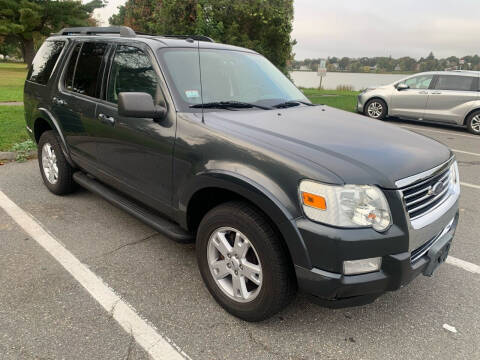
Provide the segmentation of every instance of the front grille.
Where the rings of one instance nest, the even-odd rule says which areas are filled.
[[[428,241],[427,242],[411,252],[411,263],[413,264],[426,254],[430,248],[431,248],[438,238],[438,235]]]
[[[401,189],[406,208],[410,218],[412,220],[421,216],[441,203],[448,197],[450,185],[450,168],[447,169],[427,179]],[[438,193],[434,194],[433,190],[436,184],[441,182],[443,186],[437,186]]]
[[[450,231],[453,225],[455,218],[448,223],[442,231],[422,245],[411,252],[411,262],[412,264],[419,260],[421,258],[427,253],[437,240]]]

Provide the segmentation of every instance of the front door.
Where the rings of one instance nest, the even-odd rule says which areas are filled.
[[[429,91],[430,93],[424,119],[452,123],[463,124],[466,115],[473,107],[473,102],[479,100],[478,83],[478,76],[474,76],[467,74],[461,74],[457,75],[439,75],[433,89]]]
[[[118,44],[111,60],[110,71],[106,84],[104,98],[97,108],[96,115],[97,126],[96,139],[99,167],[114,179],[112,183],[119,189],[161,211],[168,214],[170,209],[172,189],[172,160],[175,135],[175,124],[176,114],[171,105],[166,104],[162,89],[162,84],[160,80],[158,64],[149,49],[143,44],[131,45]],[[122,92],[145,92],[151,94],[156,104],[166,106],[168,111],[167,117],[161,121],[157,122],[150,118],[132,118],[119,116],[117,109],[118,95]]]
[[[428,97],[428,90],[432,82],[433,75],[420,75],[407,79],[404,83],[410,87],[408,89],[400,90],[396,90],[392,96],[390,105],[389,114],[393,116],[397,116],[412,119],[423,119],[424,113],[426,108]]]

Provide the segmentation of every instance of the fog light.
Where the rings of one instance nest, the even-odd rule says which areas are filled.
[[[375,258],[371,258],[358,260],[354,260],[344,261],[343,269],[344,275],[351,275],[362,274],[377,271],[381,268],[382,257],[377,257]]]

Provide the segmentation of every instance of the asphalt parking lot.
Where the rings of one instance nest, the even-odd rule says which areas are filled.
[[[196,266],[194,246],[175,243],[93,194],[81,189],[71,196],[61,197],[54,196],[43,186],[36,161],[0,166],[0,217],[0,359],[129,359],[168,358],[168,347],[180,356],[195,359],[480,359],[480,243],[480,139],[460,129],[391,120],[394,124],[439,140],[455,150],[459,164],[462,186],[460,222],[450,256],[478,266],[467,268],[447,263],[440,267],[432,278],[420,277],[400,291],[386,294],[372,304],[361,307],[332,310],[310,303],[304,295],[299,295],[287,309],[267,321],[253,324],[236,319],[222,310],[211,297],[204,286]],[[58,256],[65,262],[60,264],[25,228],[32,216],[44,230],[41,240],[47,244],[60,243],[63,247]],[[150,347],[138,340],[133,329],[138,329],[132,319],[139,321],[155,333]],[[29,216],[20,224],[6,213],[6,197]],[[110,310],[105,303],[107,285],[116,300]],[[105,287],[84,288],[94,278],[103,280]],[[456,333],[445,329],[445,324],[455,328]],[[118,304],[131,306],[115,308]],[[68,273],[68,266],[76,269]],[[155,352],[151,349],[161,345]]]

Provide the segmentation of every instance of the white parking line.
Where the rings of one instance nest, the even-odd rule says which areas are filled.
[[[450,135],[466,137],[468,138],[480,140],[480,136],[475,135],[459,134],[455,132],[450,132],[446,131],[436,130],[428,128],[412,126],[402,125],[398,125],[401,127],[409,129],[420,130],[433,132],[445,134]]]
[[[445,262],[451,265],[456,266],[465,270],[472,273],[479,274],[480,274],[480,266],[454,257],[452,256],[448,256]]]
[[[480,156],[480,153],[476,153],[465,151],[454,149],[450,149],[453,150],[455,152],[460,153],[467,154],[467,155]]]
[[[4,193],[0,190],[0,207],[29,235],[65,268],[90,294],[119,324],[128,334],[133,336],[139,345],[155,360],[180,360],[191,359],[182,350],[169,339],[159,334],[155,328],[145,320],[141,318],[131,306],[118,295],[85,265],[49,234],[40,224],[8,198]]]
[[[480,185],[470,184],[471,183],[460,182],[460,185],[467,187],[478,189],[480,189]]]

